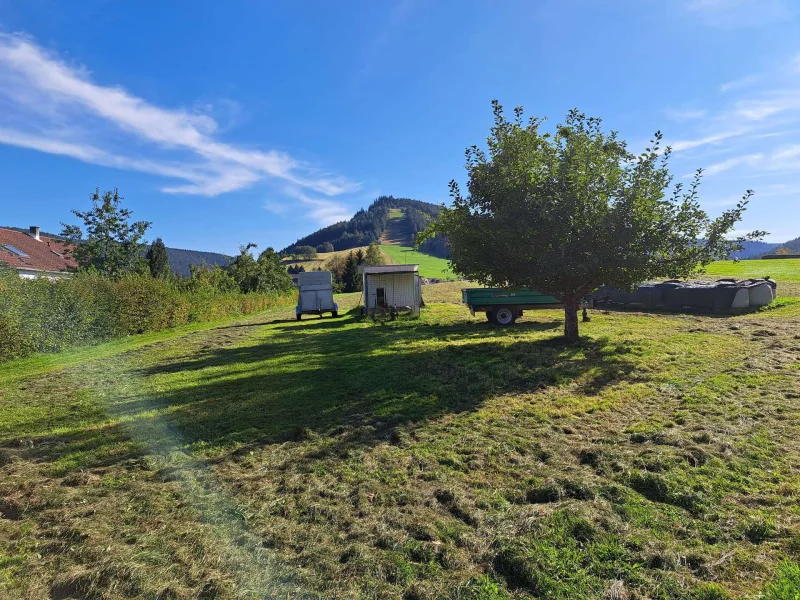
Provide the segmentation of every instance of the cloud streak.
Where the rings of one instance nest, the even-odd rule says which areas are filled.
[[[46,51],[27,36],[0,34],[0,143],[71,157],[88,163],[149,173],[180,180],[162,189],[169,193],[214,196],[248,187],[260,181],[273,179],[328,196],[334,196],[359,190],[360,185],[343,177],[316,169],[280,151],[245,148],[222,142],[216,136],[219,124],[207,114],[156,106],[119,87],[103,86],[93,81],[85,68],[72,66]],[[136,148],[158,158],[131,155],[127,148]],[[134,143],[119,144],[120,134]]]
[[[720,142],[746,134],[748,130],[740,127],[735,129],[725,130],[712,134],[703,136],[698,138],[679,140],[669,143],[674,152],[680,152],[708,145],[718,144]]]
[[[319,198],[311,197],[295,186],[287,186],[284,190],[284,195],[292,199],[295,205],[295,209],[320,225],[325,226],[350,219],[352,215],[348,208],[340,202],[327,198]],[[264,208],[278,215],[284,215],[290,210],[285,202],[269,200],[264,204]]]
[[[747,165],[753,166],[760,162],[763,158],[763,154],[752,154],[749,155],[734,157],[728,159],[711,165],[704,170],[704,174],[707,176],[712,176],[729,170],[738,166]]]

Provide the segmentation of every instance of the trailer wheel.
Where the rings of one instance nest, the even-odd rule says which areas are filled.
[[[514,323],[517,317],[517,313],[515,309],[503,307],[493,311],[493,322],[499,326],[508,326]]]
[[[338,311],[332,311],[332,316],[333,318],[337,318],[338,316]]]
[[[301,314],[296,314],[296,320],[299,321],[301,320]]]

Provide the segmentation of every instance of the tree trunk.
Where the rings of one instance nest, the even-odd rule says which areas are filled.
[[[580,308],[578,299],[572,298],[564,298],[565,322],[564,334],[567,341],[574,342],[579,339],[579,329],[578,312]]]

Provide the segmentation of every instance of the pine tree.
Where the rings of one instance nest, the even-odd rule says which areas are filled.
[[[347,258],[342,276],[344,292],[355,292],[361,290],[361,282],[358,273],[358,266],[359,264],[356,252],[350,252]]]
[[[168,277],[171,273],[166,246],[160,237],[153,242],[146,255],[151,276],[157,279]]]

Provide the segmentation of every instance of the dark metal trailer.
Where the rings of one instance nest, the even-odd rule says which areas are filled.
[[[490,322],[500,326],[507,326],[512,324],[523,315],[523,311],[528,310],[550,308],[562,308],[563,304],[554,297],[533,290],[523,289],[513,291],[494,288],[468,288],[462,290],[462,301],[468,305],[473,316],[478,312],[485,312],[487,318]]]

